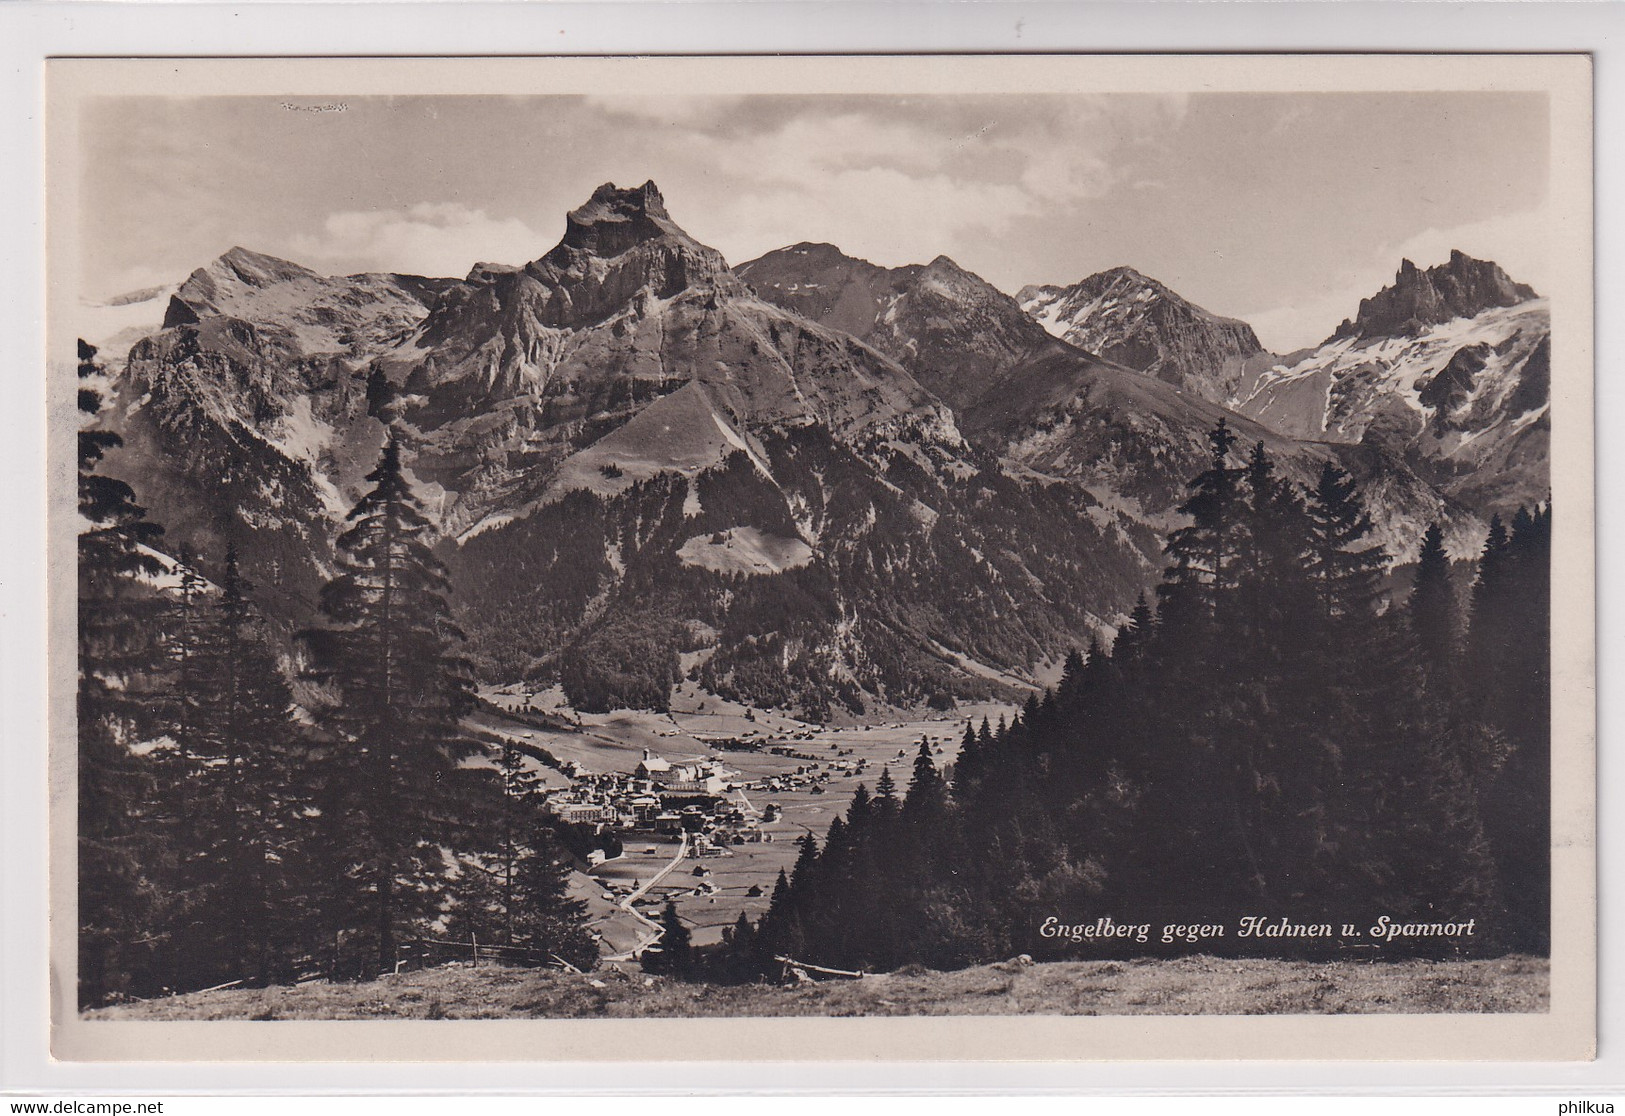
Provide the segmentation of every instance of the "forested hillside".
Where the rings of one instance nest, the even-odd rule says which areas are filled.
[[[1193,480],[1184,509],[1191,522],[1167,538],[1168,567],[1154,606],[1144,600],[1113,644],[1070,657],[1063,682],[1008,724],[969,726],[959,760],[945,777],[922,747],[905,792],[888,772],[816,841],[811,834],[760,923],[736,927],[720,970],[737,975],[770,968],[785,954],[828,966],[882,970],[910,962],[950,968],[1012,955],[1139,955],[1160,948],[1133,937],[1071,942],[1041,932],[1043,921],[1229,925],[1230,936],[1203,940],[1203,950],[1302,955],[1350,953],[1380,916],[1404,923],[1474,924],[1471,936],[1384,942],[1387,953],[1478,954],[1549,948],[1548,509],[1518,513],[1509,530],[1496,520],[1478,561],[1468,610],[1458,607],[1438,529],[1428,530],[1408,597],[1386,608],[1376,588],[1386,562],[1353,484],[1330,464],[1308,490],[1280,481],[1262,448],[1240,459],[1223,424],[1212,431],[1210,467]],[[1359,935],[1241,941],[1233,930],[1248,915],[1300,925],[1356,925]]]

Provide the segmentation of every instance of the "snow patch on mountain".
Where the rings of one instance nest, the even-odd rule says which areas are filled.
[[[1423,418],[1433,418],[1439,407],[1423,402],[1423,390],[1460,351],[1484,345],[1490,351],[1466,393],[1446,406],[1446,414],[1466,412],[1481,404],[1493,405],[1509,397],[1516,388],[1517,374],[1541,340],[1550,334],[1550,307],[1547,299],[1534,299],[1517,306],[1491,309],[1471,318],[1458,318],[1425,328],[1414,336],[1338,337],[1286,364],[1276,364],[1266,371],[1238,409],[1281,432],[1296,437],[1358,442],[1383,408],[1376,405],[1396,401]]]
[[[102,302],[83,300],[77,306],[73,324],[76,336],[98,348],[98,361],[111,372],[122,369],[131,347],[142,338],[158,330],[162,324],[169,301],[180,285],[171,284],[128,293]]]
[[[1238,320],[1219,317],[1181,297],[1163,284],[1126,266],[1095,274],[1071,286],[1028,286],[1016,295],[1021,306],[1048,334],[1130,369],[1192,391],[1214,402],[1229,403],[1245,378],[1248,364],[1263,351],[1251,327]]]
[[[559,465],[545,499],[555,499],[572,490],[584,489],[601,496],[615,495],[662,472],[675,472],[690,478],[722,462],[730,452],[743,451],[762,475],[771,478],[771,471],[747,440],[717,413],[703,385],[692,382],[650,404],[590,446],[574,454]]]
[[[1546,299],[1534,298],[1514,306],[1489,308],[1475,315],[1424,325],[1409,317],[1402,333],[1369,336],[1347,329],[1320,347],[1266,370],[1238,410],[1290,437],[1379,448],[1406,460],[1445,495],[1487,517],[1491,512],[1506,515],[1549,498],[1549,411],[1550,309]]]

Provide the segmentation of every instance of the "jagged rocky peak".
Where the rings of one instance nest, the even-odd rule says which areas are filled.
[[[1147,287],[1165,291],[1161,284],[1149,279],[1130,266],[1119,266],[1095,273],[1075,284],[1030,284],[1022,287],[1016,294],[1016,298],[1023,306],[1046,305],[1072,294],[1087,291],[1096,293],[1114,287],[1125,287],[1135,289]]]
[[[588,202],[568,214],[563,245],[607,258],[616,256],[645,241],[666,237],[694,243],[671,219],[659,190],[653,181],[646,181],[642,186],[630,189],[617,188],[613,183],[605,183],[595,190]]]
[[[744,288],[719,252],[694,240],[670,218],[659,190],[652,181],[632,189],[622,189],[609,182],[597,188],[586,203],[568,214],[564,236],[555,248],[514,275],[497,269],[475,270],[468,279],[473,284],[491,283],[511,290],[504,298],[524,294],[512,286],[520,275],[541,286],[540,297],[534,297],[536,321],[553,328],[574,328],[599,322],[623,309],[646,291],[659,299],[671,298],[696,287],[742,294]]]
[[[1221,317],[1189,301],[1161,282],[1125,265],[1100,271],[1070,286],[1036,285],[1023,287],[1016,297],[1026,308],[1059,335],[1087,324],[1086,315],[1089,311],[1155,309],[1165,314],[1233,328],[1242,348],[1255,352],[1262,350],[1250,326],[1240,320]]]
[[[945,255],[938,255],[919,274],[920,281],[937,283],[957,291],[970,291],[997,290],[985,280],[962,267],[951,258]]]
[[[1344,321],[1330,339],[1416,336],[1423,328],[1459,318],[1473,318],[1488,309],[1513,306],[1538,297],[1531,287],[1513,281],[1497,263],[1473,258],[1458,250],[1452,250],[1447,263],[1423,270],[1408,259],[1402,260],[1393,284],[1361,302],[1356,318]]]
[[[498,275],[510,275],[523,270],[523,265],[507,264],[488,261],[479,261],[472,266],[464,281],[469,283],[487,281]]]
[[[1097,273],[1083,280],[1078,286],[1100,290],[1150,290],[1159,294],[1172,294],[1169,288],[1157,281],[1146,276],[1131,266],[1121,265]]]

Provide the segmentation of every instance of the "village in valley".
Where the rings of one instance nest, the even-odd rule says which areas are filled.
[[[886,768],[902,793],[923,740],[938,768],[954,763],[967,722],[1012,715],[1010,705],[980,704],[916,719],[821,725],[724,700],[688,682],[674,691],[669,712],[619,710],[603,715],[570,710],[558,688],[536,689],[514,685],[482,689],[482,709],[471,722],[477,731],[514,748],[546,788],[547,808],[563,827],[595,836],[585,854],[576,856],[571,893],[587,903],[591,927],[606,961],[630,960],[657,940],[661,908],[671,899],[698,947],[718,942],[743,911],[753,921],[765,911],[779,871],[789,872],[799,852],[798,839],[810,832],[820,838],[862,782],[872,790]]]

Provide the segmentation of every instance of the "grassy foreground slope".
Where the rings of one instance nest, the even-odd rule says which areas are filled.
[[[231,1019],[459,1019],[597,1017],[972,1015],[993,1014],[1110,1015],[1546,1012],[1549,1008],[1549,962],[1519,955],[1480,961],[1314,962],[1195,958],[1029,964],[1007,962],[949,973],[913,968],[857,980],[790,986],[767,985],[719,986],[613,971],[582,975],[530,969],[453,966],[384,977],[373,982],[202,992],[88,1012],[92,1019],[204,1020]]]

